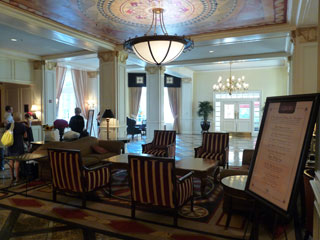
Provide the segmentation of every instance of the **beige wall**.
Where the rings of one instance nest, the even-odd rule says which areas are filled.
[[[262,98],[261,102],[263,107],[266,97],[273,96],[288,95],[288,76],[287,67],[276,67],[274,68],[260,68],[254,69],[232,70],[232,73],[236,78],[244,75],[247,83],[249,83],[249,91],[255,91],[260,90],[262,93]],[[194,72],[193,91],[193,112],[194,130],[198,128],[199,123],[201,119],[197,115],[197,110],[199,101],[213,101],[213,90],[212,88],[213,84],[217,83],[217,80],[220,75],[225,79],[229,76],[229,71],[216,71],[212,72]],[[213,114],[208,119],[212,121]]]

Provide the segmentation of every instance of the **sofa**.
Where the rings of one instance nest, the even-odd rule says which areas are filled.
[[[47,149],[50,148],[75,149],[80,151],[82,158],[83,165],[87,167],[91,167],[100,164],[102,159],[105,159],[116,155],[120,155],[123,147],[124,143],[120,141],[102,140],[92,137],[88,136],[71,142],[49,142],[42,145],[36,149],[33,153],[40,154],[47,154]],[[46,159],[39,161],[39,166],[38,170],[39,178],[46,181],[51,181],[51,175],[50,166],[48,158],[44,158]],[[103,153],[97,153],[97,146],[107,150]]]

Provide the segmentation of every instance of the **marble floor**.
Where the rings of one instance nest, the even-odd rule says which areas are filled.
[[[244,149],[254,149],[256,142],[257,137],[245,136],[230,136],[229,141],[229,166],[242,166],[242,154]],[[185,157],[194,157],[194,148],[201,146],[202,140],[202,135],[198,134],[199,135],[194,135],[178,134],[176,138],[176,158],[179,160]],[[134,139],[129,142],[131,143],[126,144],[126,148],[128,153],[141,153],[142,149],[141,144],[146,144],[146,136],[136,135]]]

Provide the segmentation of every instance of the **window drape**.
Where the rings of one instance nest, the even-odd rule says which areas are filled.
[[[174,120],[173,128],[178,134],[179,132],[179,121],[180,103],[180,88],[168,88],[168,93],[169,103]]]
[[[134,116],[136,118],[138,114],[140,103],[141,96],[142,90],[142,88],[140,87],[131,87],[130,90],[130,117]]]
[[[76,106],[80,108],[82,112],[83,117],[86,119],[88,118],[88,110],[85,102],[86,100],[86,93],[88,78],[87,73],[88,72],[75,69],[71,69],[73,85],[76,99]]]
[[[56,114],[58,114],[60,99],[61,94],[62,92],[65,79],[67,69],[66,67],[58,66],[56,68]]]

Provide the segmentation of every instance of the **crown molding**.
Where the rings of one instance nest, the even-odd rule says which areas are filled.
[[[25,60],[25,59],[32,60],[41,60],[41,57],[39,56],[27,53],[16,51],[9,49],[0,49],[0,55],[4,55],[5,56],[17,58]]]
[[[98,38],[66,26],[44,17],[33,14],[15,7],[3,2],[0,2],[0,16],[1,23],[5,24],[12,27],[17,28],[21,30],[29,32],[29,33],[50,39],[69,45],[82,48],[90,51],[109,50],[115,50],[116,45],[107,41]]]
[[[244,36],[250,35],[261,34],[271,33],[282,32],[289,32],[295,30],[296,28],[295,26],[288,24],[275,24],[277,25],[264,26],[250,27],[246,28],[242,28],[231,30],[222,31],[209,33],[202,34],[189,36],[194,42],[205,41],[216,39]]]

